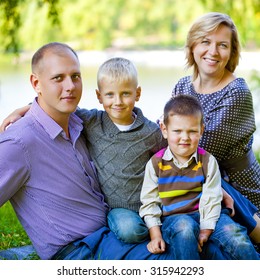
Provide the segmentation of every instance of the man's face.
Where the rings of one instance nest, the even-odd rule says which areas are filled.
[[[64,49],[58,54],[54,53],[50,50],[47,51],[42,59],[38,64],[36,68],[35,73],[31,75],[31,82],[35,90],[38,94],[38,103],[46,113],[56,121],[68,116],[73,112],[74,112],[80,100],[82,93],[82,84],[79,61],[75,55],[69,50]]]

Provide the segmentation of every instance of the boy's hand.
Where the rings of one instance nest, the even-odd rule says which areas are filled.
[[[161,234],[160,227],[158,226],[154,226],[149,229],[149,232],[151,240],[148,244],[147,247],[148,251],[154,254],[157,254],[165,252],[165,248],[166,246]]]
[[[147,247],[148,251],[154,254],[157,254],[165,252],[165,243],[163,239],[161,238],[157,238],[152,240],[148,243]]]
[[[21,118],[21,116],[20,115],[16,115],[14,111],[13,113],[8,116],[8,117],[4,119],[0,127],[0,132],[2,132],[11,124],[15,122]]]
[[[211,229],[203,229],[205,230],[200,230],[200,232],[198,240],[198,246],[199,252],[202,252],[202,248],[204,244],[208,241],[209,236],[212,234],[213,230]]]

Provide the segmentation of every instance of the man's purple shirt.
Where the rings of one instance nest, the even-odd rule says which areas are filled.
[[[70,139],[67,138],[61,127],[42,110],[35,100],[25,117],[10,126],[4,133],[0,134],[0,206],[2,206],[9,198],[21,223],[25,229],[37,252],[42,259],[49,259],[63,246],[73,241],[86,236],[106,225],[106,216],[108,207],[101,192],[94,167],[90,160],[85,141],[80,135],[82,128],[81,120],[75,114],[71,114],[69,123]]]

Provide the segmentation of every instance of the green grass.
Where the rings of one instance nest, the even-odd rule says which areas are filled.
[[[27,245],[31,244],[31,243],[26,233],[18,220],[14,211],[9,201],[0,208],[0,228],[1,226],[0,235],[0,250],[3,250],[11,247],[15,247]]]
[[[29,238],[20,223],[9,201],[3,205],[0,209],[0,250],[3,250],[14,247],[20,247],[25,245],[29,245],[32,243],[31,242]],[[39,258],[36,253],[34,253],[30,255],[25,259],[34,260],[39,260]]]

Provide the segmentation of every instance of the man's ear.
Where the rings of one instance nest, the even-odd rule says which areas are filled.
[[[34,74],[31,74],[30,79],[31,84],[35,91],[39,94],[41,93],[40,84],[38,77]]]
[[[139,85],[136,90],[136,96],[135,101],[139,101],[139,100],[141,96],[141,88]]]
[[[162,134],[165,139],[167,139],[167,135],[168,137],[167,132],[167,128],[163,122],[161,120],[160,125],[160,127]]]
[[[101,95],[98,89],[94,90],[96,91],[96,95],[98,100],[100,104],[103,104],[102,100]]]

